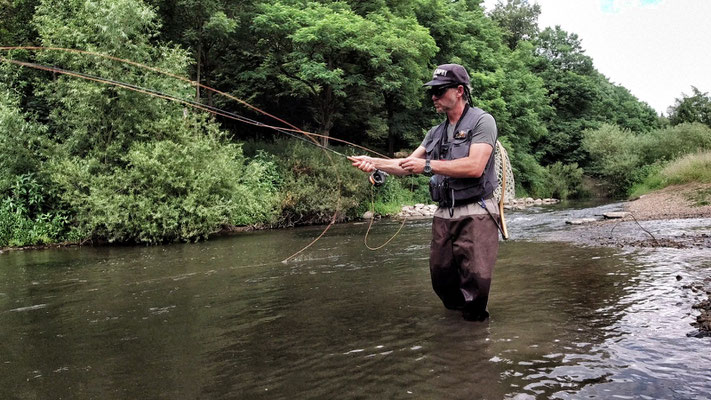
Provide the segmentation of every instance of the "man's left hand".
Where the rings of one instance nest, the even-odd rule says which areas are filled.
[[[420,174],[424,172],[424,168],[426,160],[422,158],[409,157],[402,160],[399,164],[400,167],[409,172],[415,174]]]

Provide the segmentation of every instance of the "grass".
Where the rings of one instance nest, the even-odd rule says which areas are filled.
[[[692,201],[694,206],[698,206],[698,207],[711,205],[711,188],[707,188],[709,189],[700,190],[688,196],[688,200]]]
[[[656,190],[672,185],[692,183],[711,183],[711,151],[703,151],[705,152],[692,153],[672,161],[659,171],[650,175],[640,184],[635,185],[631,190],[630,197],[634,198],[650,192]],[[698,204],[703,205],[708,204],[711,193],[708,191],[701,191],[693,201]]]

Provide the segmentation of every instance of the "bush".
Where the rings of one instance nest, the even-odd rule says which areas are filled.
[[[0,205],[0,246],[21,246],[45,244],[61,241],[67,225],[67,219],[60,213],[46,212],[46,200],[44,191],[33,175],[27,174],[16,177],[9,194]]]
[[[334,213],[339,221],[355,216],[357,209],[364,200],[368,183],[364,175],[352,167],[348,161],[339,156],[328,153],[321,149],[295,140],[279,140],[275,146],[265,146],[266,151],[275,151],[274,155],[279,161],[280,175],[284,178],[280,188],[281,196],[279,226],[289,226],[330,222]]]
[[[337,219],[340,221],[356,217],[371,209],[373,202],[375,214],[390,215],[399,212],[402,205],[429,202],[429,177],[419,176],[402,178],[389,176],[383,186],[371,189],[366,174],[353,168],[348,160],[297,140],[279,139],[271,142],[247,142],[244,146],[245,154],[257,154],[260,150],[269,153],[278,161],[279,171],[282,181],[279,187],[281,198],[281,211],[278,226],[291,226],[305,224],[328,223],[337,209]],[[345,147],[333,147],[342,154],[350,154],[352,149]]]
[[[565,199],[583,196],[583,184],[582,180],[583,174],[583,170],[579,168],[577,163],[569,164],[565,164],[558,162],[546,167],[550,177],[549,184],[550,196],[560,199]]]
[[[418,203],[431,203],[429,192],[429,177],[421,175],[401,178],[389,176],[386,180],[385,184],[377,188],[373,187],[372,195],[369,194],[367,200],[367,210],[371,210],[371,199],[374,199],[372,206],[374,213],[381,215],[393,215],[399,213],[403,205],[410,205]],[[366,211],[362,209],[358,211]]]
[[[592,160],[590,172],[605,179],[612,184],[616,194],[622,196],[629,194],[638,195],[668,185],[668,178],[663,175],[656,175],[668,162],[679,158],[683,155],[711,149],[711,129],[702,124],[695,123],[691,124],[682,124],[669,128],[661,129],[645,134],[635,134],[611,125],[604,125],[599,129],[585,132],[583,145],[590,155]]]
[[[669,161],[680,158],[684,155],[705,150],[711,150],[711,128],[705,125],[698,123],[685,123],[668,128],[657,130],[645,135],[640,135],[636,137],[639,143],[637,150],[643,159],[644,164],[651,164],[661,161]]]
[[[511,159],[515,180],[517,197],[523,197],[527,196],[538,197],[551,197],[550,177],[547,169],[539,164],[537,160],[532,155],[523,153],[519,153],[517,158]]]
[[[40,165],[41,140],[45,127],[35,122],[21,112],[18,99],[14,96],[0,83],[0,193],[6,192],[15,181],[16,177],[27,174],[37,173]]]
[[[258,157],[248,163],[244,158],[239,145],[224,143],[216,132],[194,133],[187,131],[182,141],[165,140],[146,143],[135,143],[124,157],[125,167],[101,172],[100,161],[93,159],[65,160],[55,165],[53,176],[62,189],[62,199],[74,213],[81,229],[91,237],[116,242],[135,242],[154,243],[168,241],[201,239],[226,226],[269,223],[275,219],[278,201],[274,179],[274,164],[268,157]]]

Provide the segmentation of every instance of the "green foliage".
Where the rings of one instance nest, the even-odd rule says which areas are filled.
[[[538,197],[579,195],[580,168],[615,182],[620,193],[678,156],[709,147],[708,128],[683,123],[709,103],[705,93],[678,101],[671,129],[647,106],[597,72],[577,36],[555,27],[538,33],[535,22],[541,9],[525,0],[502,0],[488,17],[478,0],[319,1],[311,0],[4,0],[0,13],[0,41],[94,51],[147,64],[173,74],[186,75],[244,99],[296,125],[393,154],[415,149],[430,126],[440,120],[421,86],[437,63],[462,63],[471,74],[474,103],[496,117],[499,136],[509,150],[519,192]],[[365,176],[346,161],[294,140],[239,144],[226,138],[226,130],[242,141],[265,134],[263,129],[247,131],[238,122],[195,117],[178,104],[115,87],[5,64],[0,65],[0,192],[8,199],[18,176],[30,176],[42,190],[44,208],[21,214],[7,203],[2,210],[6,242],[25,243],[84,238],[151,243],[202,238],[226,226],[254,224],[280,226],[329,222],[334,212],[338,221],[352,218],[369,208],[371,190]],[[2,55],[123,81],[240,113],[252,112],[230,101],[173,78],[103,58],[55,51],[15,51]],[[428,202],[427,177],[393,178],[374,192],[375,212],[391,214],[404,203]],[[19,240],[21,232],[36,232]]]
[[[427,203],[431,203],[429,192],[429,177],[419,175],[418,176],[406,177],[402,178],[396,177],[388,177],[382,186],[372,188],[373,193],[368,200],[367,205],[367,210],[371,210],[371,201],[374,213],[380,215],[393,215],[399,213],[404,205],[408,204]],[[361,207],[360,211],[366,211]]]
[[[302,224],[329,223],[335,212],[337,220],[341,221],[359,216],[371,207],[374,201],[375,212],[384,215],[391,215],[400,211],[402,205],[429,202],[429,178],[425,176],[406,177],[402,178],[389,176],[383,186],[375,188],[370,185],[367,175],[351,167],[349,161],[297,140],[276,140],[272,142],[249,142],[244,145],[245,154],[268,154],[276,161],[280,179],[277,184],[281,198],[279,218],[275,224],[279,226],[292,226]],[[350,153],[348,148],[339,148],[341,152]]]
[[[80,228],[90,236],[116,242],[136,242],[155,243],[165,241],[200,239],[227,226],[269,223],[274,219],[278,202],[275,185],[274,162],[267,157],[257,157],[250,162],[245,160],[238,145],[224,143],[216,132],[201,132],[187,127],[182,132],[184,136],[181,141],[164,140],[147,143],[135,143],[123,158],[126,167],[104,172],[96,168],[101,161],[93,159],[64,160],[53,167],[53,179],[60,184],[63,202],[76,213]]]
[[[275,159],[279,160],[280,174],[283,180],[280,189],[280,215],[276,225],[281,226],[293,226],[299,224],[329,223],[335,213],[338,220],[355,216],[355,210],[363,201],[367,183],[363,174],[351,167],[347,161],[316,148],[297,141],[280,141],[270,150],[276,150]]]
[[[44,151],[42,143],[42,139],[46,131],[45,127],[23,114],[17,96],[13,96],[11,92],[0,83],[0,193],[5,193],[14,182],[17,176],[32,173],[37,173],[40,168],[40,162]]]
[[[537,3],[529,4],[527,0],[507,0],[505,5],[501,0],[498,0],[496,5],[489,16],[502,28],[504,40],[511,50],[515,49],[519,42],[526,40],[530,40],[536,37],[538,33],[538,18],[541,12],[541,7]]]
[[[711,127],[711,98],[707,93],[703,93],[696,88],[692,86],[693,95],[689,96],[683,94],[681,99],[677,98],[674,105],[668,108],[669,120],[672,125],[697,122]]]
[[[604,124],[614,124],[634,132],[644,132],[659,127],[656,113],[648,105],[641,103],[625,89],[615,85],[594,69],[592,59],[586,55],[579,38],[576,34],[566,32],[557,26],[553,28],[546,28],[539,36],[536,51],[542,61],[535,67],[550,93],[551,105],[554,110],[547,123],[549,134],[540,140],[541,160],[544,164],[551,164],[557,161],[570,164],[575,162],[587,169],[590,159],[581,146],[584,131],[588,129],[598,129]]]
[[[16,176],[8,194],[0,204],[0,247],[9,246],[22,246],[52,243],[63,239],[67,224],[67,219],[62,214],[48,211],[48,198],[43,188],[32,174],[24,174]]]
[[[250,54],[257,62],[255,66],[241,74],[241,79],[258,85],[262,92],[307,102],[312,119],[306,123],[313,124],[319,133],[329,135],[337,122],[364,127],[370,137],[379,138],[385,136],[393,147],[396,139],[403,136],[404,129],[396,123],[400,114],[419,103],[420,79],[428,70],[428,60],[435,54],[435,43],[424,28],[418,25],[414,19],[395,15],[385,10],[362,16],[354,12],[347,4],[340,2],[294,1],[277,0],[264,2],[258,6],[258,12],[252,21],[252,35],[257,39]],[[388,129],[382,122],[383,118],[389,123]]]
[[[549,186],[549,177],[548,172],[545,167],[541,166],[531,154],[518,154],[518,157],[512,160],[513,173],[516,180],[516,191],[517,197],[522,197],[526,195],[538,197],[549,197],[551,193]]]
[[[0,0],[0,44],[5,45],[31,45],[36,37],[36,33],[32,28],[30,23],[35,8],[40,0]]]
[[[645,164],[650,164],[659,161],[669,161],[680,157],[687,154],[703,150],[711,149],[711,128],[705,125],[698,123],[685,123],[663,129],[659,129],[644,135],[637,135],[640,156],[643,158]]]
[[[603,125],[600,129],[586,131],[584,136],[583,145],[591,157],[590,172],[603,178],[612,183],[617,195],[624,195],[636,184],[640,184],[649,176],[660,170],[661,166],[686,154],[711,149],[711,129],[703,125],[698,124],[684,124],[669,128],[661,129],[645,134],[635,134],[612,125]],[[661,184],[658,178],[652,178],[644,185],[652,189]],[[634,192],[639,192],[646,189],[638,188]]]
[[[557,162],[547,167],[550,182],[549,185],[550,195],[555,198],[562,199],[574,198],[583,195],[583,170],[575,163],[567,165]]]
[[[711,183],[711,151],[708,150],[703,152],[688,154],[670,163],[661,170],[661,174],[669,184],[699,183]]]
[[[630,191],[630,197],[636,197],[654,190],[661,189],[667,186],[676,184],[697,183],[711,183],[711,151],[706,150],[685,155],[668,163],[663,166],[659,165],[649,172],[649,173],[642,182],[633,186]],[[706,201],[707,194],[703,193],[699,193],[699,197],[693,201],[702,202]]]

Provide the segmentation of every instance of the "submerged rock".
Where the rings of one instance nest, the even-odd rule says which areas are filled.
[[[565,222],[566,224],[575,225],[580,225],[589,223],[597,221],[597,219],[595,218],[582,218],[580,219],[570,220],[566,220]]]
[[[607,219],[619,219],[624,218],[630,215],[630,213],[628,212],[608,212],[603,214],[603,217]]]

